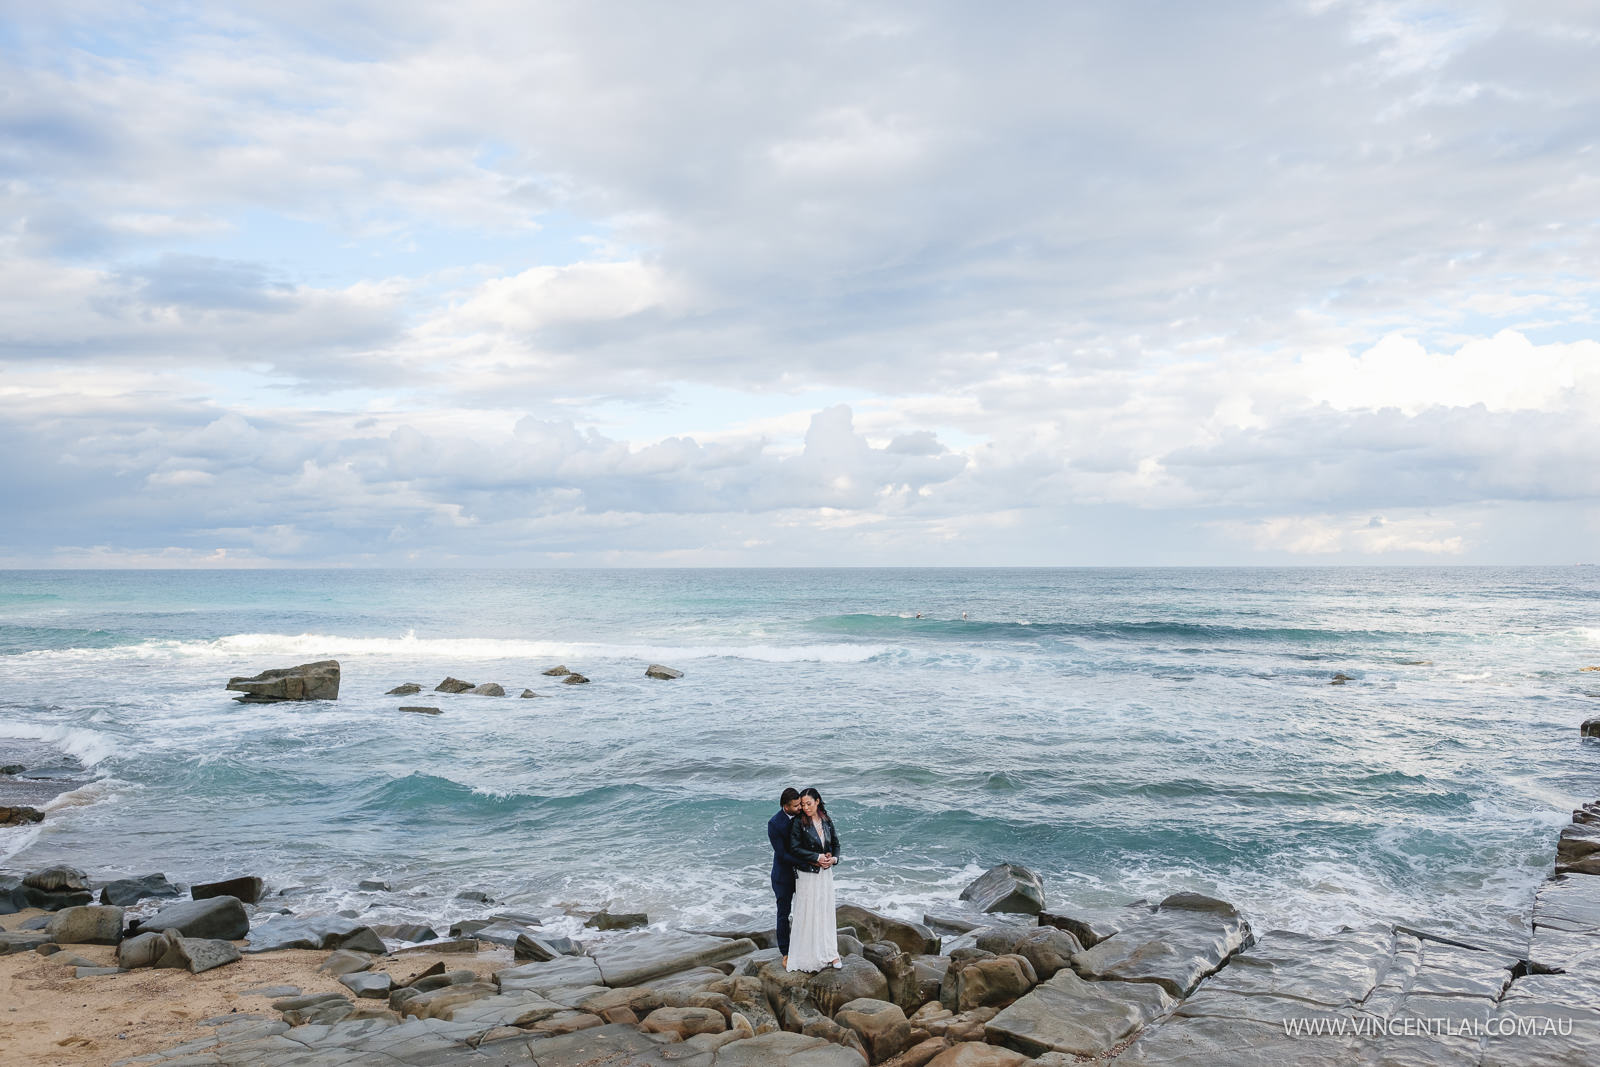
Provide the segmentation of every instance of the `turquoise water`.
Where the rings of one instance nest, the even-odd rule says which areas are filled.
[[[44,825],[0,833],[0,867],[68,861],[102,874],[163,871],[176,880],[261,872],[275,885],[316,884],[312,906],[348,906],[360,878],[384,876],[402,892],[378,910],[450,918],[454,890],[473,886],[526,909],[615,904],[687,925],[767,909],[765,821],[783,785],[817,785],[837,818],[846,851],[839,893],[908,915],[952,896],[985,866],[1011,859],[1042,871],[1052,902],[1103,905],[1189,888],[1230,898],[1262,925],[1315,931],[1373,919],[1504,936],[1522,920],[1573,804],[1600,795],[1600,747],[1578,741],[1577,723],[1600,708],[1600,641],[1600,568],[1444,568],[1438,569],[0,572],[0,736],[46,741],[81,761],[93,783],[59,799]],[[239,706],[221,688],[227,677],[329,656],[344,664],[341,700],[307,705]],[[401,681],[432,687],[446,675],[543,693],[541,699],[382,695]],[[591,677],[590,686],[562,686],[539,672],[560,662]],[[649,661],[685,670],[674,683],[644,678]],[[442,706],[438,718],[398,714],[401,702]]]

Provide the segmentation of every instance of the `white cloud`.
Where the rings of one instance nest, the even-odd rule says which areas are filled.
[[[1228,536],[1243,541],[1258,550],[1275,550],[1302,556],[1380,556],[1387,555],[1460,556],[1468,547],[1467,537],[1449,520],[1420,517],[1399,518],[1314,515],[1310,516],[1280,516],[1237,522],[1218,522],[1214,527]]]

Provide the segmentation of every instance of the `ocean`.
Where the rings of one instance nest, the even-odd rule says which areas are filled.
[[[996,862],[1017,861],[1042,873],[1051,907],[1104,907],[1187,889],[1234,901],[1258,927],[1318,932],[1380,920],[1508,941],[1517,936],[1573,806],[1600,795],[1600,744],[1579,740],[1578,723],[1600,711],[1600,657],[1600,567],[1550,568],[82,571],[0,573],[0,754],[26,752],[31,770],[67,785],[38,826],[0,830],[0,868],[18,871],[62,861],[104,877],[160,871],[181,882],[260,873],[272,888],[310,886],[296,910],[366,909],[378,920],[475,914],[454,892],[472,887],[523,911],[620,908],[691,929],[771,910],[765,823],[783,786],[819,788],[842,834],[839,897],[907,917],[952,902],[963,885]],[[343,664],[338,702],[242,706],[222,689],[228,677],[328,657]],[[507,698],[431,693],[444,676],[505,685]],[[558,663],[593,679],[574,687],[540,673]],[[652,661],[684,671],[674,682],[644,677]],[[392,894],[358,893],[364,878],[389,880]],[[401,703],[440,706],[439,717],[397,712]],[[405,681],[425,687],[415,698],[383,695]]]

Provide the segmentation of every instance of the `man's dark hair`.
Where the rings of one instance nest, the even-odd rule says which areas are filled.
[[[784,789],[780,797],[780,807],[785,807],[791,803],[798,800],[802,794],[792,786]]]

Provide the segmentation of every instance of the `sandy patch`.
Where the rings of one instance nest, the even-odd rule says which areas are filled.
[[[198,1025],[201,1020],[233,1013],[258,1013],[274,1019],[270,997],[245,992],[259,986],[294,985],[305,993],[348,992],[335,978],[317,973],[316,968],[330,953],[322,950],[286,950],[255,955],[199,975],[177,970],[142,969],[123,974],[78,978],[64,960],[76,956],[100,966],[115,966],[115,948],[108,946],[66,946],[54,957],[27,952],[0,957],[0,1064],[25,1064],[43,1067],[98,1065],[167,1048],[212,1034],[211,1027]],[[482,979],[513,964],[509,948],[477,953],[409,953],[378,958],[371,970],[385,972],[402,982],[440,960],[448,970],[473,969]],[[42,912],[31,910],[0,918],[0,928],[11,930]],[[358,1001],[360,1013],[391,1015],[384,1001]]]

